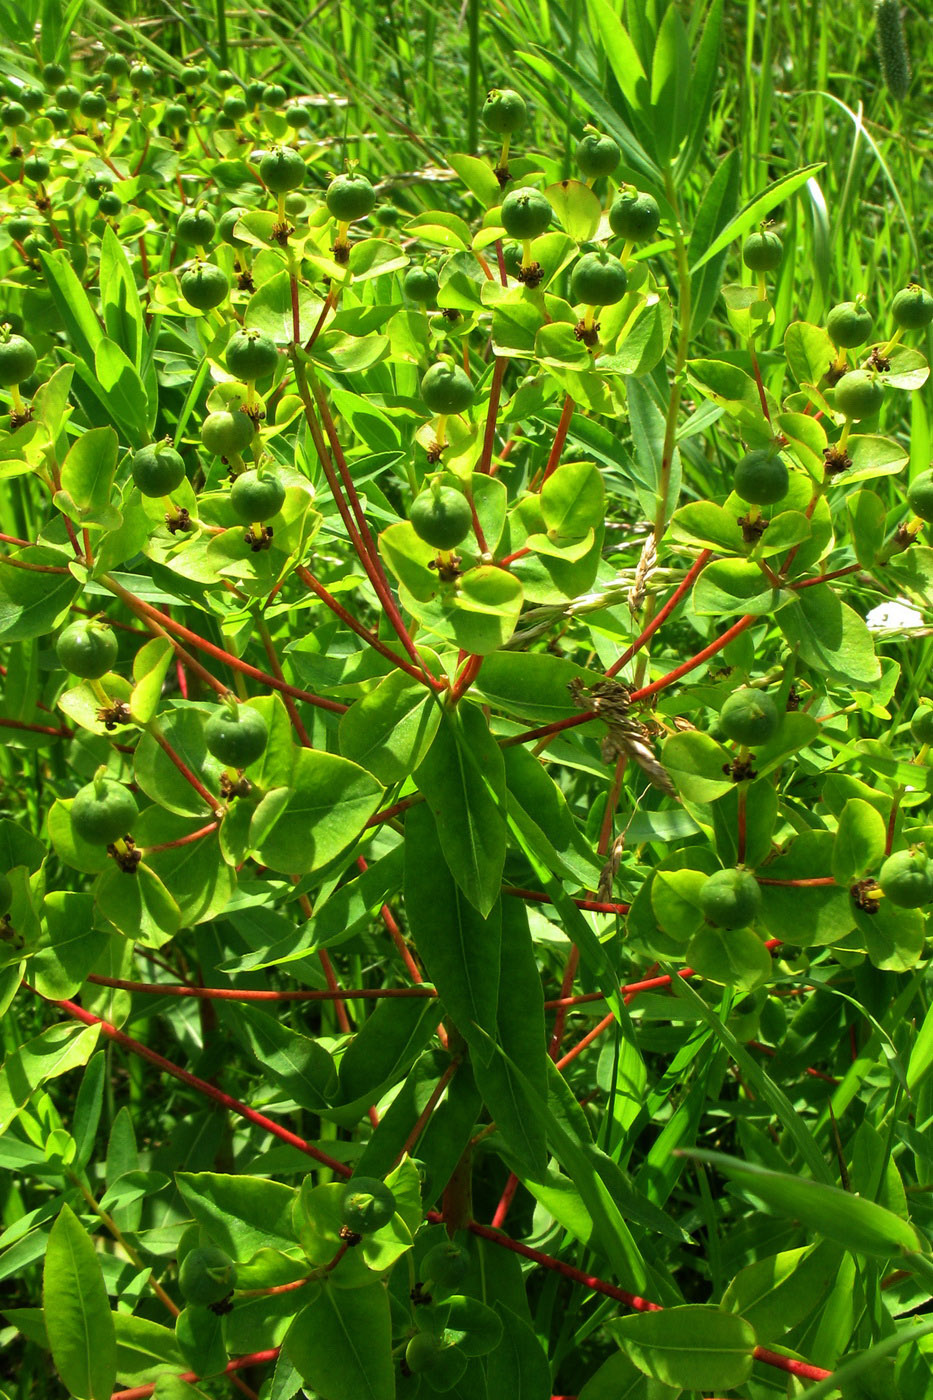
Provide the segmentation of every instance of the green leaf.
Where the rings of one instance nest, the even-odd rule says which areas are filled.
[[[690,96],[690,81],[691,59],[685,26],[677,5],[671,3],[666,10],[658,32],[653,55],[651,78],[651,102],[656,154],[660,164],[668,164],[675,155],[689,128],[691,111]]]
[[[136,780],[143,792],[161,807],[180,815],[200,818],[202,822],[212,814],[205,800],[191,784],[157,741],[154,729],[142,735],[136,749],[134,766]],[[219,795],[219,778],[224,766],[209,754],[204,736],[204,716],[194,708],[169,710],[158,722],[157,731],[206,790]]]
[[[160,947],[176,933],[181,925],[181,914],[177,903],[155,872],[142,863],[131,873],[124,872],[114,861],[110,861],[100,875],[95,886],[95,896],[98,909],[120,932],[148,947]]]
[[[602,217],[602,208],[597,197],[585,183],[574,179],[568,179],[546,188],[544,192],[566,233],[578,243],[587,243],[595,237]]]
[[[699,615],[724,616],[749,613],[756,615],[773,613],[792,598],[790,590],[773,588],[759,565],[749,560],[737,559],[722,559],[713,561],[703,569],[694,587],[693,596],[694,609]]]
[[[873,1201],[852,1194],[834,1186],[779,1172],[714,1152],[692,1150],[684,1154],[709,1163],[748,1194],[763,1202],[767,1209],[790,1218],[852,1252],[885,1259],[922,1249],[924,1244],[911,1225]]]
[[[272,869],[288,874],[309,873],[322,869],[353,844],[378,806],[383,793],[382,785],[361,767],[335,755],[318,750],[303,749],[296,754],[288,799],[271,830],[255,846],[260,861]]]
[[[109,413],[134,447],[143,446],[148,436],[149,407],[145,388],[135,367],[122,348],[113,341],[105,338],[100,341],[95,352],[95,370],[98,383],[105,396]]]
[[[499,204],[501,199],[501,188],[490,164],[472,156],[454,153],[446,156],[447,162],[460,177],[466,187],[483,206],[488,208]]]
[[[691,940],[685,952],[686,962],[709,981],[733,988],[738,992],[746,993],[768,981],[772,972],[771,956],[756,933],[750,928],[724,930],[716,928],[706,927],[698,931]]]
[[[104,337],[99,323],[85,290],[72,267],[66,251],[40,252],[39,259],[50,293],[67,332],[70,343],[87,365],[93,365],[97,346]]]
[[[846,887],[861,879],[881,861],[885,852],[886,824],[875,807],[860,799],[854,798],[847,801],[840,816],[833,847],[832,874],[838,885]]]
[[[227,1351],[224,1342],[222,1318],[205,1306],[192,1306],[188,1305],[176,1319],[175,1326],[177,1342],[187,1365],[191,1367],[198,1378],[217,1376],[223,1372],[227,1363]]]
[[[5,1133],[38,1088],[50,1080],[87,1063],[94,1050],[99,1030],[97,1026],[78,1026],[70,1022],[52,1026],[8,1055],[0,1068],[0,1133]]]
[[[807,947],[821,946],[841,941],[853,930],[854,920],[848,890],[834,885],[810,885],[789,883],[827,877],[832,861],[834,838],[829,832],[804,832],[793,840],[784,853],[772,860],[759,874],[764,877],[762,921],[769,934],[791,944],[802,942]]]
[[[432,700],[425,686],[400,671],[394,671],[380,682],[378,686],[353,704],[341,718],[339,728],[340,747],[344,756],[372,772],[379,781],[387,785],[403,780],[425,757],[440,723],[440,709]]]
[[[679,1387],[675,1389],[647,1377],[625,1353],[617,1353],[604,1362],[585,1384],[577,1400],[675,1400],[681,1392]]]
[[[101,295],[101,308],[107,335],[129,358],[136,370],[140,370],[142,353],[146,339],[141,300],[130,264],[112,226],[108,223],[105,227],[101,241],[99,280]]]
[[[284,1024],[278,1019],[247,1003],[242,1006],[227,1008],[227,1012],[256,1063],[283,1091],[301,1107],[313,1113],[321,1112],[332,1100],[337,1082],[336,1068],[329,1053],[316,1039],[303,1035]]]
[[[425,626],[443,636],[449,636],[465,651],[484,656],[505,645],[514,632],[524,600],[522,583],[508,571],[492,565],[481,565],[470,569],[459,579],[457,588],[442,590],[434,603],[419,610]]]
[[[804,662],[837,679],[860,685],[870,685],[878,681],[881,674],[872,637],[865,623],[851,607],[841,601],[836,592],[830,585],[823,584],[797,591],[791,603],[780,611],[777,621],[790,646],[798,648]]]
[[[803,167],[782,177],[757,195],[735,216],[690,267],[691,276],[731,243],[743,237],[756,225],[762,222],[768,213],[805,185],[810,178],[823,168],[824,163],[820,162]]]
[[[144,1384],[168,1373],[176,1373],[185,1369],[185,1363],[174,1334],[170,1329],[140,1316],[117,1311],[113,1313],[117,1352],[117,1378],[127,1385]]]
[[[437,824],[437,833],[447,866],[466,898],[474,905],[482,916],[487,916],[498,898],[506,848],[506,825],[502,814],[505,798],[504,761],[480,708],[463,701],[455,711],[446,710],[429,752],[413,776],[425,797]]]
[[[907,1069],[907,1083],[911,1094],[915,1094],[927,1078],[933,1068],[933,1005],[927,1011],[912,1046]]]
[[[43,1270],[43,1304],[46,1316],[55,1322],[48,1330],[53,1362],[69,1392],[76,1400],[109,1400],[117,1374],[117,1356],[114,1323],[98,1254],[89,1236],[69,1206],[65,1204],[50,1232]]]
[[[476,1027],[494,1033],[498,1001],[501,937],[501,912],[495,900],[485,917],[466,899],[450,873],[431,810],[424,804],[410,807],[405,818],[405,905],[412,936],[426,971],[450,1017],[468,1042],[477,1043]],[[479,1048],[484,1058],[491,1053],[487,1043],[479,1039]]]
[[[133,673],[134,685],[130,702],[130,709],[134,720],[141,725],[147,725],[157,712],[161,701],[163,684],[174,654],[174,648],[168,637],[155,637],[140,648],[133,659]]]
[[[717,166],[694,219],[687,251],[688,261],[692,268],[701,255],[733,217],[738,204],[740,185],[740,163],[738,150],[732,149]],[[691,273],[691,333],[695,336],[705,323],[716,304],[728,255],[728,248],[724,247],[716,256]],[[707,23],[707,30],[712,25],[714,16],[712,8]],[[722,0],[717,0],[714,9],[722,10]]]
[[[821,1243],[787,1251],[754,1262],[741,1270],[729,1285],[722,1299],[721,1308],[740,1314],[754,1329],[759,1343],[778,1342],[818,1305],[837,1277],[841,1253],[836,1245]]]
[[[600,46],[608,61],[613,74],[630,107],[647,115],[649,94],[647,79],[635,46],[614,10],[606,0],[588,0],[587,8],[600,40]]]
[[[711,802],[731,789],[733,780],[724,774],[724,766],[729,764],[730,756],[727,750],[709,735],[698,730],[673,734],[664,743],[661,754],[661,762],[683,798],[700,803]]]
[[[432,999],[403,998],[380,1000],[354,1036],[341,1057],[339,1065],[339,1092],[335,1097],[340,1107],[347,1106],[346,1117],[355,1123],[360,1107],[379,1102],[386,1090],[403,1079],[428,1042],[437,1025],[438,1011]],[[331,1115],[340,1120],[339,1112]]]
[[[473,1066],[476,1083],[510,1153],[528,1175],[542,1175],[546,1167],[546,1134],[528,1099],[525,1086],[529,1084],[539,1098],[546,1097],[548,1076],[546,1051],[547,1045],[542,986],[524,908],[515,900],[506,900],[501,911],[501,966],[495,1036],[497,1048],[503,1051],[485,1062],[474,1058]]]
[[[197,1221],[204,1226],[213,1242],[236,1259],[247,1260],[261,1248],[268,1247],[294,1253],[298,1243],[292,1224],[292,1208],[296,1195],[295,1189],[258,1176],[176,1172],[175,1181],[185,1202]]]
[[[0,567],[0,642],[17,642],[48,635],[67,613],[82,585],[69,573],[40,572],[30,568]],[[43,547],[31,547],[8,552],[11,559],[23,561],[27,565],[62,568],[63,557],[58,551]]]
[[[648,1376],[670,1386],[691,1390],[726,1390],[742,1385],[751,1375],[756,1339],[754,1329],[742,1318],[709,1305],[684,1305],[607,1321],[606,1327],[632,1361]]]
[[[382,1284],[350,1290],[340,1290],[326,1285],[320,1286],[316,1297],[299,1312],[290,1328],[284,1344],[287,1355],[307,1385],[334,1400],[395,1400],[395,1376],[391,1355],[391,1320],[388,1294]]]

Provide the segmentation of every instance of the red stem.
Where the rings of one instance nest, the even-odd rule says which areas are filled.
[[[452,1058],[434,1088],[395,1159],[396,1166],[407,1154],[412,1151],[425,1128],[433,1112],[461,1062],[458,1058]]]
[[[424,672],[398,656],[382,641],[350,615],[310,573],[305,566],[297,566],[296,575],[325,603],[328,608],[357,634],[373,649],[418,681],[424,683],[425,679]],[[445,688],[444,683],[439,681],[432,681],[432,687],[439,690]]]
[[[127,1035],[109,1022],[86,1011],[72,1001],[62,1000],[50,1003],[86,1025],[98,1025],[103,1034],[124,1048],[156,1065],[161,1071],[177,1079],[236,1114],[253,1123],[342,1176],[349,1177],[352,1173],[352,1168],[323,1152],[312,1144],[204,1080],[199,1078]]]
[[[222,1374],[234,1373],[238,1370],[255,1365],[271,1363],[277,1359],[281,1348],[274,1348],[236,1358],[228,1363]],[[110,1400],[143,1400],[152,1395],[158,1382],[147,1384],[115,1392],[111,1395]],[[194,1382],[199,1379],[196,1372],[186,1372],[177,1377],[184,1382]]]
[[[691,587],[694,581],[712,554],[712,550],[704,550],[697,558],[675,591],[639,636],[622,655],[605,673],[607,677],[614,677],[646,643],[654,633],[674,610]]]
[[[437,994],[435,988],[422,985],[413,988],[351,989],[334,988],[326,990],[243,990],[231,988],[213,988],[183,984],[134,982],[90,973],[86,980],[97,985],[107,986],[136,993],[223,1000],[234,1002],[295,1001],[373,1000],[399,998],[435,998]]]
[[[565,399],[561,414],[542,480],[542,485],[559,465],[560,459],[565,443],[575,405],[569,393]]]
[[[494,446],[496,425],[502,385],[506,367],[506,359],[498,356],[495,361],[491,383],[481,455],[476,469],[479,473],[489,474],[491,465]],[[480,547],[484,549],[484,543],[478,534],[477,538],[480,543]]]
[[[632,693],[630,700],[635,703],[648,698],[662,691],[698,666],[704,661],[721,650],[740,633],[759,619],[754,615],[746,614],[716,640],[703,649],[693,657],[650,685]]]
[[[204,786],[168,741],[155,726],[150,726],[148,732],[188,783],[209,806],[216,816],[220,817],[223,813],[223,806]]]

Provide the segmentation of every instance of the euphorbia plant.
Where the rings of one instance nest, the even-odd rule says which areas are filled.
[[[481,109],[490,149],[448,154],[452,178],[410,191],[343,157],[344,130],[305,132],[288,86],[221,69],[203,103],[204,65],[149,76],[119,53],[67,93],[62,64],[40,77],[79,130],[11,96],[1,117],[17,144],[34,109],[48,155],[5,148],[2,474],[7,503],[0,577],[4,752],[11,818],[0,821],[0,995],[7,1038],[0,1151],[20,1176],[0,1260],[23,1285],[7,1322],[51,1358],[70,1395],[208,1394],[225,1372],[262,1396],[411,1397],[762,1395],[831,1379],[913,1397],[929,1363],[914,1313],[929,1297],[931,1026],[925,977],[929,903],[930,688],[882,647],[864,619],[873,595],[928,601],[930,474],[907,448],[910,400],[929,380],[920,344],[933,302],[905,269],[862,286],[825,286],[814,303],[797,207],[823,168],[812,163],[740,185],[738,160],[710,145],[723,6],[691,34],[673,4],[651,8],[624,28],[610,5],[590,7],[610,97],[557,53],[527,74],[542,100],[560,78],[577,104],[567,172],[531,126],[526,95],[495,87]]]

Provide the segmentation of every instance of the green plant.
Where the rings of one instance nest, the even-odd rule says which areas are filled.
[[[216,223],[209,209],[203,208],[189,209],[180,215],[175,226],[175,237],[179,244],[187,246],[206,247],[213,240],[216,230]]]
[[[227,344],[225,356],[227,369],[237,378],[249,383],[266,378],[273,373],[278,363],[278,352],[272,339],[256,329],[237,329]]]
[[[588,131],[581,139],[576,149],[575,160],[578,168],[586,179],[591,180],[611,175],[619,164],[622,153],[618,143],[611,137],[595,131]]]
[[[524,241],[536,238],[546,231],[552,216],[552,208],[546,197],[539,191],[531,187],[519,187],[506,195],[502,203],[500,214],[502,224],[509,236]]]
[[[498,135],[512,135],[522,127],[526,118],[526,104],[524,98],[513,89],[504,88],[491,90],[486,97],[482,110],[482,120],[487,129]]]
[[[278,195],[300,188],[304,184],[306,173],[305,161],[297,150],[281,146],[264,155],[259,165],[259,173],[264,183],[271,193]]]
[[[346,224],[366,218],[373,210],[376,197],[370,181],[360,171],[352,171],[335,177],[328,186],[325,197],[328,210],[339,223]]]
[[[925,1396],[929,1383],[931,1021],[929,903],[897,904],[887,863],[907,867],[916,899],[930,852],[930,551],[923,480],[929,463],[928,335],[880,309],[925,274],[931,221],[921,177],[923,74],[895,108],[877,61],[871,10],[773,6],[756,17],[726,4],[466,4],[461,20],[442,6],[257,6],[61,6],[0,5],[8,105],[0,215],[4,319],[36,352],[0,423],[0,762],[3,790],[0,967],[5,1387],[10,1397],[306,1392],[333,1400],[580,1396]],[[120,649],[96,678],[67,669],[56,639],[103,616]],[[106,98],[103,117],[34,105],[48,62]],[[851,368],[885,387],[880,425],[845,416],[835,390]],[[359,1232],[342,1217],[347,1182],[395,1199],[380,1228]],[[210,1303],[185,1296],[185,1261],[215,1241],[226,1257]],[[493,133],[481,117],[488,74],[518,91],[522,127]],[[330,172],[365,170],[367,223],[328,207]],[[840,298],[879,308],[862,350],[831,335]],[[745,269],[745,238],[774,226],[785,251],[775,277]],[[517,187],[542,211],[534,235],[507,233],[503,210]],[[84,840],[81,789],[106,809],[111,784],[123,817]],[[224,296],[204,314],[185,297],[209,257]],[[285,144],[302,184],[274,191],[260,170]],[[450,492],[457,535],[427,536],[436,490]],[[584,283],[592,257],[609,276],[618,301]],[[146,76],[100,67],[116,45]],[[235,361],[244,335],[269,372]]]
[[[628,280],[625,268],[621,261],[604,251],[585,254],[576,262],[571,272],[570,293],[573,302],[600,307],[610,306],[621,300],[627,291]]]

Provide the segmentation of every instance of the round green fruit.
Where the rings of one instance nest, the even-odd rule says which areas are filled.
[[[309,108],[301,102],[289,104],[284,113],[285,121],[289,128],[296,131],[300,130],[311,125],[312,114]]]
[[[23,172],[26,178],[40,183],[46,180],[50,173],[50,163],[44,156],[34,155],[25,159],[23,165]]]
[[[469,1256],[466,1250],[459,1248],[450,1242],[435,1245],[425,1256],[421,1263],[419,1273],[423,1281],[427,1284],[450,1290],[456,1289],[466,1276],[469,1270]]]
[[[235,234],[235,228],[239,219],[249,211],[244,207],[234,207],[223,214],[218,222],[217,233],[222,242],[235,247],[247,247],[246,241]]]
[[[190,114],[188,108],[185,104],[178,102],[168,103],[165,108],[162,119],[166,127],[173,132],[178,132],[188,124]]]
[[[443,1346],[440,1338],[429,1332],[417,1332],[409,1341],[406,1347],[405,1360],[408,1369],[413,1375],[427,1371],[433,1368],[436,1364]]]
[[[607,306],[615,304],[621,300],[626,292],[628,284],[626,269],[620,260],[604,250],[583,255],[575,264],[570,278],[570,299],[575,304],[582,303],[589,306]]]
[[[862,302],[842,302],[832,308],[827,317],[826,329],[836,347],[847,349],[861,346],[867,342],[872,332],[873,319]]]
[[[208,210],[200,208],[185,211],[180,216],[176,224],[175,232],[177,241],[181,244],[193,246],[204,246],[210,243],[214,236],[216,228],[215,220]]]
[[[342,1224],[355,1234],[364,1235],[377,1231],[388,1223],[396,1212],[396,1200],[390,1188],[382,1180],[360,1176],[351,1178],[344,1188],[341,1204],[341,1214]]]
[[[436,300],[439,287],[438,275],[431,269],[420,266],[412,266],[407,271],[403,280],[403,289],[406,296],[417,303],[423,305],[433,304]]]
[[[473,404],[475,397],[475,389],[466,372],[458,366],[442,361],[432,366],[423,377],[421,384],[421,393],[424,404],[431,413],[441,415],[459,414],[467,411]]]
[[[179,1288],[186,1302],[198,1306],[209,1306],[223,1301],[235,1289],[237,1268],[234,1260],[224,1251],[211,1246],[193,1248],[184,1256],[179,1271]]]
[[[223,101],[221,109],[223,115],[233,121],[240,121],[247,115],[249,108],[247,101],[239,94],[232,94]]]
[[[98,201],[98,211],[106,217],[115,218],[121,213],[123,206],[123,201],[115,191],[105,190],[101,195]]]
[[[104,73],[113,78],[119,78],[127,75],[129,71],[129,64],[126,58],[122,54],[116,53],[111,53],[105,58],[102,67]]]
[[[131,66],[129,77],[133,88],[140,92],[150,91],[155,86],[156,78],[155,72],[149,64],[141,63]]]
[[[278,363],[278,352],[274,343],[269,337],[255,329],[238,329],[226,346],[226,367],[238,379],[249,382],[265,378],[273,373]]]
[[[245,89],[245,98],[250,107],[257,108],[262,102],[265,90],[266,84],[258,80],[254,80],[247,85]]]
[[[182,457],[172,446],[165,442],[144,446],[134,454],[131,466],[131,472],[135,484],[143,496],[151,498],[165,497],[175,491],[185,478],[185,465]]]
[[[551,204],[542,193],[533,187],[521,187],[507,194],[501,205],[500,217],[502,225],[510,237],[523,240],[535,238],[544,233],[550,223],[552,212]]]
[[[67,74],[64,66],[56,62],[45,63],[42,69],[42,79],[47,88],[53,89],[65,82]]]
[[[263,96],[263,101],[266,106],[274,110],[284,107],[288,98],[287,90],[279,84],[270,84],[264,87]]]
[[[105,777],[85,785],[76,795],[71,806],[71,823],[76,836],[89,844],[107,846],[126,835],[137,815],[137,807],[134,796],[121,784]]]
[[[584,135],[576,149],[576,162],[579,170],[586,179],[594,179],[612,174],[621,159],[621,149],[616,141],[609,136],[591,132]]]
[[[70,673],[83,679],[98,680],[112,669],[118,654],[118,642],[111,628],[105,624],[81,619],[70,624],[60,634],[55,645],[57,660]]]
[[[933,523],[933,468],[917,475],[910,484],[907,493],[908,503],[915,516],[927,523]]]
[[[45,94],[39,87],[31,85],[19,90],[19,99],[28,112],[33,113],[38,112],[45,104]]]
[[[259,165],[260,176],[269,191],[274,194],[284,194],[299,188],[305,183],[306,173],[305,163],[298,151],[288,147],[284,147],[271,151],[264,155]]]
[[[7,230],[11,238],[16,241],[21,242],[31,233],[33,226],[31,221],[26,215],[13,215],[7,220],[6,224]]]
[[[0,341],[0,386],[6,388],[22,383],[30,377],[37,365],[37,354],[31,344],[21,335],[12,334]]]
[[[725,869],[716,872],[707,879],[700,889],[699,898],[701,909],[707,921],[718,927],[729,929],[745,927],[753,921],[760,911],[762,900],[760,888],[754,876],[745,871],[734,869]]]
[[[227,458],[243,452],[250,444],[254,431],[253,420],[246,414],[239,411],[233,412],[223,410],[210,413],[201,424],[200,434],[202,443],[209,451],[222,458]]]
[[[781,715],[775,702],[769,694],[757,689],[745,687],[734,692],[727,698],[720,711],[719,724],[722,732],[728,740],[746,747],[756,747],[767,743],[776,733],[781,723]]]
[[[79,110],[81,114],[93,120],[98,120],[106,116],[107,106],[107,100],[105,94],[97,90],[91,90],[82,94],[79,103]]]
[[[189,64],[182,73],[181,78],[182,86],[188,90],[196,88],[204,82],[207,76],[207,72],[204,66],[200,64]]]
[[[499,135],[512,135],[523,125],[526,114],[526,104],[520,94],[511,89],[493,89],[487,95],[482,110],[482,121],[488,130]]]
[[[412,503],[409,514],[410,522],[419,538],[436,549],[451,550],[460,544],[467,536],[472,526],[472,512],[469,504],[462,492],[451,486],[434,483],[419,494]]]
[[[69,115],[62,107],[52,106],[47,108],[45,114],[52,126],[57,131],[62,131],[66,129],[69,124]]]
[[[746,454],[736,466],[733,483],[735,492],[744,500],[754,505],[771,505],[782,499],[787,493],[789,485],[789,472],[780,455],[767,449],[755,449]]]
[[[267,471],[261,475],[255,469],[241,473],[231,487],[230,502],[236,514],[247,523],[264,522],[278,514],[284,503],[286,492],[285,486],[277,475]]]
[[[891,308],[893,317],[898,327],[905,329],[921,329],[933,322],[933,295],[917,284],[911,284],[894,295]]]
[[[755,272],[760,273],[775,270],[780,264],[783,257],[783,244],[778,235],[770,231],[760,231],[748,235],[743,245],[742,257],[746,267]]]
[[[99,200],[102,194],[112,189],[113,177],[106,171],[90,173],[84,181],[84,190],[91,199]]]
[[[180,279],[180,285],[182,293],[188,303],[197,309],[205,312],[216,307],[226,300],[229,292],[229,282],[227,276],[220,267],[208,262],[200,262],[183,273]]]
[[[257,710],[239,704],[234,712],[227,705],[220,708],[206,721],[204,733],[206,745],[210,754],[227,767],[241,769],[248,767],[259,759],[265,751],[268,740],[268,726]]]
[[[650,194],[631,189],[621,190],[612,203],[609,212],[609,223],[613,233],[629,242],[644,241],[654,236],[660,223],[661,213],[658,203]]]
[[[20,102],[9,102],[0,109],[0,124],[12,130],[26,122],[27,116],[25,107]]]
[[[228,68],[218,70],[215,81],[217,87],[220,91],[227,92],[236,86],[238,82],[236,75],[233,71]]]
[[[933,704],[926,703],[916,707],[911,719],[911,736],[916,743],[933,743]]]
[[[884,396],[884,385],[871,370],[854,370],[844,375],[835,386],[834,397],[834,407],[848,419],[860,420],[872,417],[879,412]]]
[[[78,107],[80,100],[80,92],[76,86],[65,83],[55,91],[55,100],[57,105],[65,111],[74,111]]]
[[[924,745],[933,744],[933,704],[926,703],[920,705],[915,711],[910,722],[910,733],[917,744]]]
[[[884,862],[879,873],[878,882],[885,896],[894,905],[905,908],[918,908],[930,903],[933,898],[933,878],[926,853],[922,851],[903,850],[890,855]]]
[[[0,873],[0,918],[9,913],[12,903],[13,893],[11,884],[6,874]]]
[[[332,181],[325,192],[325,202],[330,214],[341,223],[349,223],[366,217],[374,208],[376,197],[375,192],[369,180],[358,171],[336,176]]]

